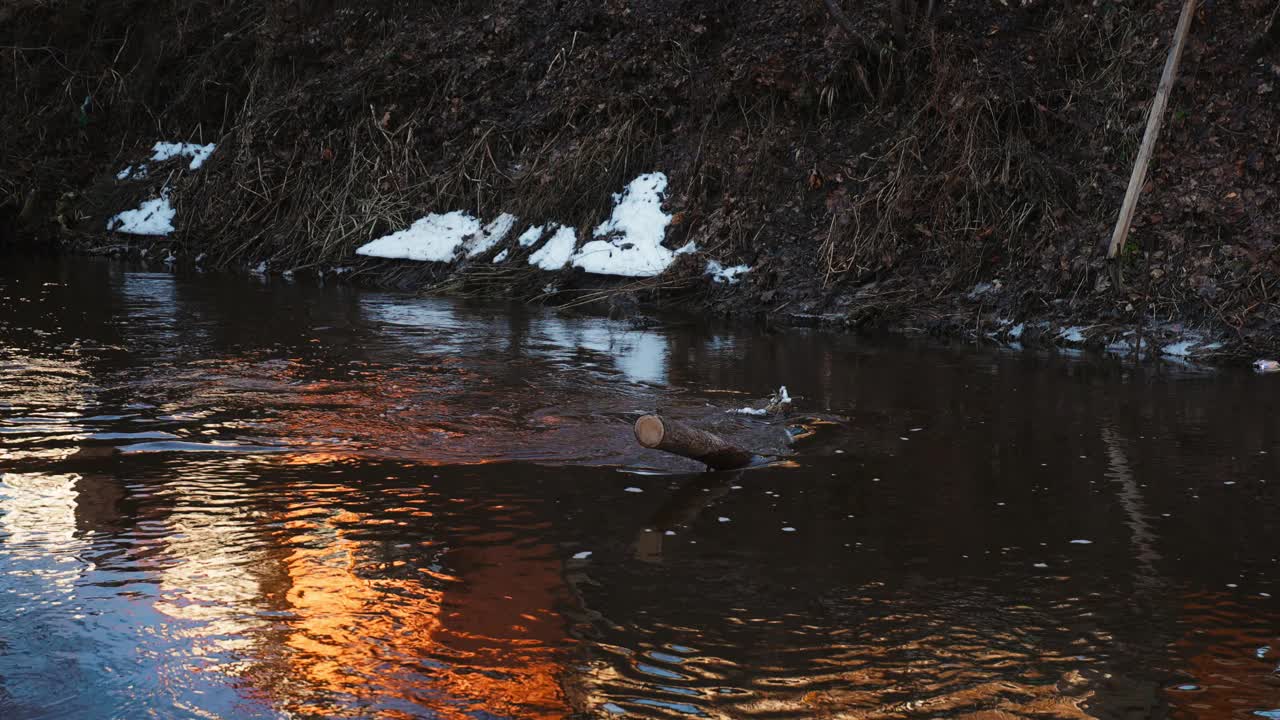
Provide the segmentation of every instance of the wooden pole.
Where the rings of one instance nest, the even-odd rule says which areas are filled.
[[[1146,178],[1147,171],[1160,131],[1163,118],[1194,13],[1197,0],[1185,0],[1174,38],[1150,112],[1143,140],[1134,166],[1118,220],[1108,250],[1108,259],[1115,259],[1126,241],[1139,197]]]
[[[701,462],[715,470],[730,470],[745,467],[755,460],[755,454],[711,433],[656,415],[644,415],[635,422],[634,431],[637,441],[644,447],[663,451]]]

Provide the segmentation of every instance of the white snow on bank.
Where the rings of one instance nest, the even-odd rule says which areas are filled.
[[[127,167],[115,176],[118,180],[139,179],[146,179],[149,173],[148,164],[140,164],[136,167],[131,165]]]
[[[501,263],[505,261],[509,254],[508,250],[504,249],[494,257],[493,262],[495,264]]]
[[[1023,334],[1025,330],[1025,324],[1020,322],[1013,326],[1008,332],[1008,337],[1013,340],[1018,340]]]
[[[691,254],[697,251],[697,246],[693,241],[689,241],[683,246],[676,250],[674,254],[677,256],[687,254]]]
[[[201,145],[189,143],[175,143],[157,142],[153,147],[152,161],[160,162],[181,156],[192,158],[188,169],[193,171],[198,170],[216,149],[216,144]]]
[[[432,214],[418,220],[409,228],[375,240],[357,249],[356,254],[373,257],[422,261],[447,262],[452,260],[459,247],[467,237],[481,233],[480,221],[460,210],[445,214]]]
[[[489,251],[504,239],[514,226],[517,218],[509,213],[503,213],[484,227],[480,234],[474,236],[467,244],[466,256],[471,259]]]
[[[706,269],[706,274],[712,277],[715,282],[720,283],[736,284],[739,280],[740,275],[750,272],[751,267],[744,265],[725,267],[715,260],[709,260]]]
[[[573,228],[561,226],[543,246],[529,257],[529,263],[547,271],[554,271],[562,269],[572,258],[576,244],[576,234]]]
[[[1194,336],[1183,340],[1163,346],[1160,351],[1162,355],[1182,358],[1212,352],[1221,348],[1223,343],[1217,342],[1204,343],[1202,338]]]
[[[167,235],[174,231],[173,222],[176,212],[165,193],[160,197],[143,202],[137,209],[124,211],[107,220],[107,229],[129,234],[160,236]]]
[[[1083,327],[1073,327],[1062,328],[1058,334],[1060,338],[1069,343],[1084,343],[1085,337],[1082,333]]]
[[[543,226],[532,226],[518,237],[518,244],[522,247],[529,247],[537,243],[542,236],[544,228]]]
[[[620,194],[614,195],[615,206],[611,218],[593,230],[593,237],[610,239],[587,242],[573,258],[573,265],[591,273],[632,277],[649,277],[658,275],[667,269],[675,258],[675,253],[661,245],[672,216],[662,211],[661,203],[668,182],[664,173],[656,172],[639,176]]]

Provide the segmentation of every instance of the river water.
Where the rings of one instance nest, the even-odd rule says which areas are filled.
[[[737,331],[675,321],[647,324],[256,278],[158,272],[104,262],[0,257],[0,719],[34,718],[1280,718],[1280,453],[1276,377],[968,347],[939,347],[802,332]],[[747,472],[715,473],[635,447],[629,423],[653,408],[736,438],[779,459]],[[784,383],[796,400],[786,419],[726,413],[761,401]]]

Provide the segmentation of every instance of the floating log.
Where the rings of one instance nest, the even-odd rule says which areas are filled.
[[[634,431],[637,441],[644,447],[663,451],[701,462],[713,470],[731,470],[746,467],[756,459],[755,454],[711,433],[656,415],[644,415],[635,422]]]

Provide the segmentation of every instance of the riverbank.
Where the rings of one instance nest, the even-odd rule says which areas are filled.
[[[348,281],[462,295],[493,295],[628,314],[652,307],[765,318],[768,322],[998,337],[1009,341],[1155,348],[1249,356],[1280,351],[1280,308],[1274,302],[1280,203],[1280,127],[1274,107],[1280,68],[1273,7],[1257,0],[1222,2],[1201,8],[1121,271],[1123,290],[1112,288],[1103,256],[1178,8],[1172,3],[1100,3],[1084,11],[1034,2],[1012,9],[971,2],[944,3],[935,18],[908,17],[896,28],[887,5],[847,9],[854,37],[817,2],[801,6],[761,0],[730,9],[706,0],[641,0],[629,3],[467,2],[444,11],[386,2],[207,2],[180,9],[144,0],[114,0],[89,9],[62,3],[12,3],[0,12],[0,41],[16,61],[0,90],[17,100],[0,110],[0,234],[78,251],[143,253],[177,262],[271,273],[325,273]],[[653,172],[663,175],[661,251],[670,262],[653,278],[589,273],[575,255],[593,240],[629,251],[624,234],[597,235],[632,182]],[[463,239],[444,263],[364,258],[355,251],[426,219],[455,213],[486,227],[510,215],[511,233],[473,256]],[[164,236],[123,235],[121,212],[163,208]],[[215,147],[198,167],[191,153],[156,161],[158,141]],[[575,233],[570,254],[548,251],[556,227]],[[547,230],[527,246],[517,240],[535,226]],[[717,282],[714,267],[747,269]]]

